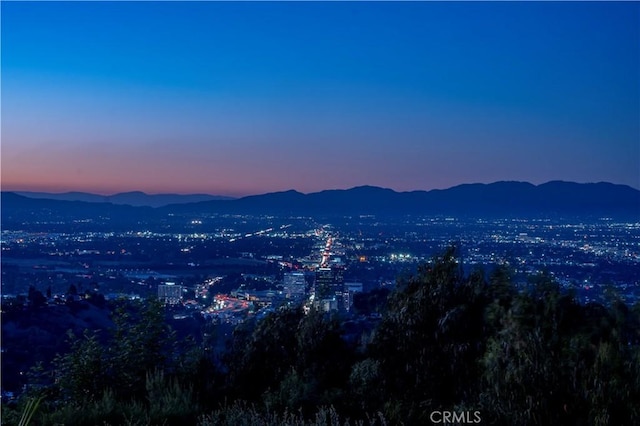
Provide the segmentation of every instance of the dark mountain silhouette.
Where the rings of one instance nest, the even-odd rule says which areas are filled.
[[[604,183],[581,184],[568,182],[554,181],[539,186],[523,182],[498,182],[490,184],[465,184],[443,190],[396,192],[390,189],[367,186],[356,187],[348,190],[328,190],[305,195],[295,191],[289,191],[249,197],[223,203],[214,201],[180,206],[168,206],[163,209],[176,213],[202,212],[292,214],[324,214],[329,215],[352,214],[423,214],[492,215],[564,214],[583,215],[620,214],[636,216],[640,215],[640,191],[627,186]]]
[[[95,220],[115,226],[125,223],[129,223],[152,218],[156,216],[156,210],[150,207],[137,207],[126,205],[118,205],[110,203],[103,203],[80,201],[72,201],[32,198],[9,192],[1,192],[0,209],[2,225],[26,223],[32,224],[41,222],[50,224],[57,222],[66,223],[78,220]]]
[[[357,187],[345,190],[329,190],[308,194],[303,194],[293,190],[246,197],[232,200],[215,200],[184,204],[174,204],[154,209],[104,203],[94,203],[26,198],[12,193],[2,193],[2,219],[18,217],[44,209],[61,217],[68,215],[72,217],[92,215],[120,220],[131,219],[139,220],[176,214],[230,213],[237,214],[337,215],[366,214],[399,215],[410,214],[437,214],[479,216],[547,215],[554,214],[587,215],[608,215],[640,217],[640,191],[628,186],[605,183],[578,184],[570,182],[553,181],[541,185],[519,182],[498,182],[490,184],[464,184],[444,190],[397,192],[390,189],[368,186]]]
[[[107,201],[108,203],[107,196],[83,192],[75,192],[53,193],[42,192],[22,191],[15,191],[16,194],[29,198],[58,200],[71,201],[98,202],[102,203]]]
[[[148,194],[138,191],[119,193],[106,196],[89,193],[81,192],[49,193],[43,192],[27,192],[21,191],[16,194],[31,198],[47,199],[71,201],[79,201],[99,203],[109,203],[136,206],[160,207],[172,204],[180,204],[216,200],[230,200],[235,198],[229,197],[205,194],[189,194],[185,195],[177,194]]]

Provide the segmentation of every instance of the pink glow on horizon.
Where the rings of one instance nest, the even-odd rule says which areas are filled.
[[[180,182],[176,181],[153,182],[140,180],[134,184],[123,182],[119,184],[109,183],[105,181],[79,181],[72,175],[65,178],[58,175],[56,180],[45,183],[37,178],[20,181],[12,179],[2,179],[1,186],[2,191],[22,191],[60,193],[69,192],[84,192],[102,195],[112,195],[118,193],[134,191],[140,191],[150,194],[172,193],[179,194],[191,194],[200,193],[234,197],[238,197],[290,190],[292,189],[304,193],[310,193],[333,189],[347,189],[358,186],[369,185],[392,189],[398,192],[420,190],[445,189],[465,182],[447,182],[443,180],[433,181],[423,187],[413,187],[401,183],[394,185],[385,184],[381,182],[360,182],[346,183],[341,185],[336,182],[327,183],[323,186],[321,182],[314,184],[305,183],[298,180],[292,182],[289,186],[275,184],[271,186],[258,186],[257,182],[247,178],[243,181],[217,185],[205,183],[199,185],[188,182]]]

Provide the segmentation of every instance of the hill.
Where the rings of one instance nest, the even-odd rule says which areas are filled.
[[[232,197],[204,194],[189,194],[185,195],[177,194],[147,194],[140,191],[125,192],[106,196],[83,192],[48,193],[46,192],[29,192],[22,191],[14,193],[30,198],[58,200],[69,201],[80,201],[98,203],[107,203],[137,206],[160,207],[172,204],[180,204],[216,200],[232,200]]]
[[[555,214],[600,215],[604,214],[640,216],[640,191],[627,186],[604,183],[581,184],[569,182],[554,181],[539,185],[522,182],[498,182],[490,184],[464,184],[444,190],[397,192],[390,189],[368,186],[357,187],[345,190],[328,190],[306,195],[293,190],[243,198],[222,203],[214,201],[178,206],[174,205],[165,207],[165,211],[175,213],[202,212],[293,214],[316,214],[333,215],[356,214],[419,214],[486,215],[524,215]]]
[[[212,213],[233,214],[324,215],[347,215],[368,214],[387,215],[432,214],[475,216],[490,216],[571,215],[640,217],[640,191],[628,186],[605,183],[592,183],[584,184],[556,181],[538,185],[522,182],[498,182],[490,184],[464,184],[444,190],[398,192],[388,189],[370,186],[364,186],[343,190],[328,190],[315,193],[305,194],[293,190],[246,197],[232,200],[213,200],[179,204],[172,204],[156,208],[122,205],[106,202],[69,201],[29,198],[14,193],[2,192],[2,223],[35,220],[45,212],[51,221],[56,218],[60,220],[89,219],[102,218],[114,223],[137,221],[148,221],[174,214],[208,214]],[[130,194],[133,199],[138,195]]]

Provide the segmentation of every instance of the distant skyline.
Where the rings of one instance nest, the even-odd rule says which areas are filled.
[[[1,190],[62,192],[79,191],[108,194],[138,190],[150,193],[204,193],[236,197],[292,189],[305,193],[370,185],[402,191],[446,188],[465,183],[486,183],[509,180],[538,184],[553,180],[584,182],[605,181],[640,188],[640,3],[570,2],[187,2],[1,2]]]

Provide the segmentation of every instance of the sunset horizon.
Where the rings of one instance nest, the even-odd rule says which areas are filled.
[[[640,102],[637,3],[333,3],[116,2],[110,3],[4,2],[2,6],[2,190],[165,193],[205,193],[238,197],[294,189],[304,193],[369,184],[401,191],[443,189],[465,183],[507,181],[542,183],[553,180],[580,182],[610,182],[640,188]]]
[[[27,186],[13,185],[6,187],[4,184],[0,189],[4,192],[13,192],[17,193],[24,192],[56,194],[75,193],[84,193],[103,196],[107,197],[120,194],[133,193],[142,193],[146,195],[204,195],[219,196],[233,198],[238,198],[282,192],[295,191],[304,194],[311,194],[324,191],[334,191],[332,190],[344,191],[362,187],[374,187],[384,189],[389,189],[398,193],[422,191],[427,192],[434,190],[445,190],[464,185],[490,185],[505,182],[512,182],[530,184],[536,186],[547,184],[553,182],[564,182],[580,184],[608,184],[626,186],[636,190],[640,190],[640,188],[629,185],[613,182],[602,181],[580,182],[571,181],[560,179],[551,179],[551,180],[540,182],[532,182],[521,180],[502,180],[487,182],[463,182],[441,187],[429,187],[405,189],[397,189],[389,186],[365,184],[340,187],[330,187],[312,190],[301,190],[294,187],[277,189],[263,192],[247,193],[235,193],[223,190],[216,191],[161,190],[146,190],[135,188],[119,190],[95,190],[79,188],[61,189],[56,188],[40,187],[31,188]]]

